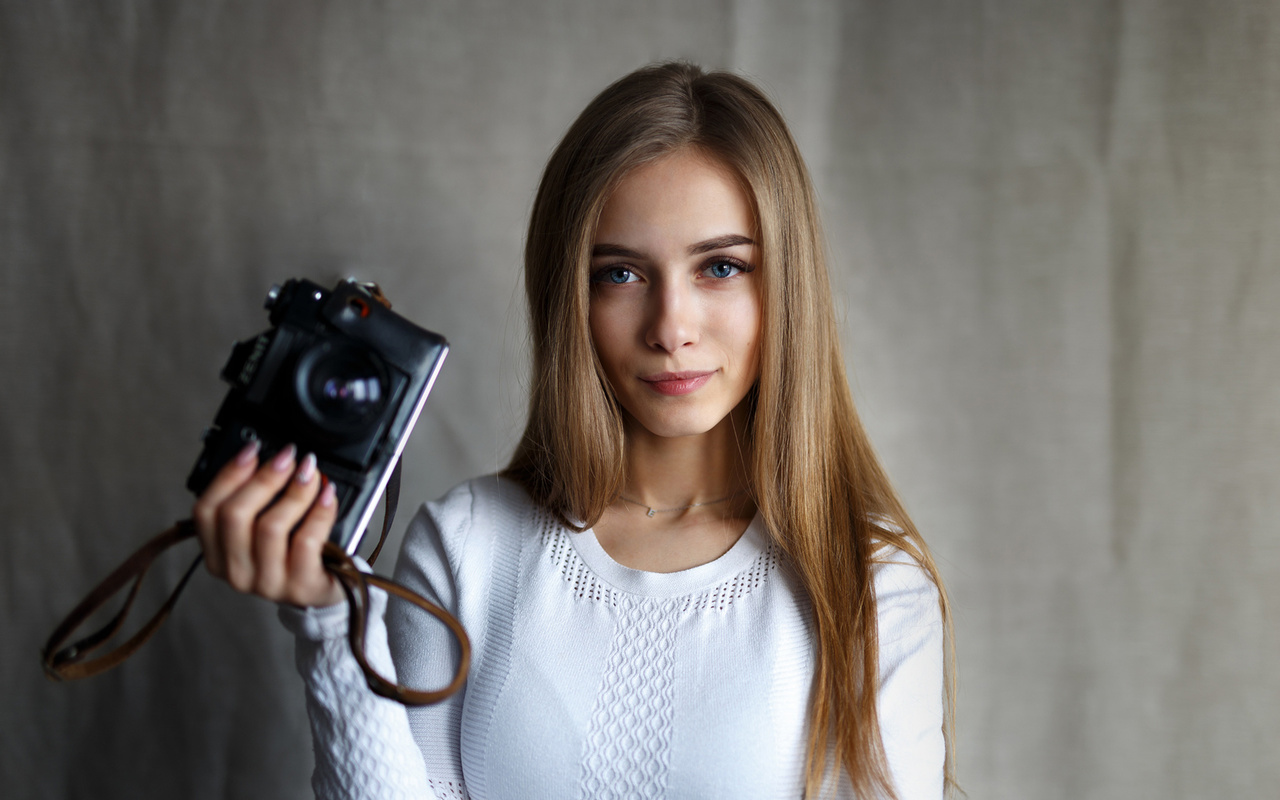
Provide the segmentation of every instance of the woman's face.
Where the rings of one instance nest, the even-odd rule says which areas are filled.
[[[603,208],[591,258],[590,328],[595,348],[610,383],[630,419],[651,434],[664,437],[690,436],[707,432],[725,419],[742,401],[758,377],[761,310],[755,220],[748,197],[727,168],[698,151],[687,148],[635,169],[622,180]]]

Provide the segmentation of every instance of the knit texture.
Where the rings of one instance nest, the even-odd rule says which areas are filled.
[[[304,612],[282,606],[281,617],[299,635],[296,656],[298,670],[308,677],[307,706],[313,734],[316,767],[311,780],[317,798],[384,798],[388,800],[412,800],[430,795],[422,759],[416,748],[384,748],[384,742],[403,740],[409,732],[403,706],[375,696],[365,685],[362,672],[352,656],[345,636],[346,606]],[[385,674],[394,674],[385,642],[386,628],[380,625],[370,631],[371,665]],[[381,618],[387,596],[380,591],[373,596],[371,614]],[[327,633],[339,633],[328,638],[310,638]],[[447,796],[436,790],[436,796]]]
[[[306,681],[316,749],[315,788],[319,797],[617,798],[797,797],[801,793],[814,644],[808,605],[795,577],[757,518],[730,551],[712,563],[669,575],[631,570],[612,561],[590,531],[576,534],[531,502],[517,485],[493,477],[470,481],[423,510],[410,526],[396,571],[397,579],[455,613],[467,628],[473,647],[473,667],[464,691],[437,706],[407,710],[372,696],[346,650],[344,614],[281,612],[299,638],[299,668]],[[920,568],[899,552],[875,568],[881,644],[880,710],[885,747],[901,800],[942,797],[942,655],[937,593]],[[447,682],[457,654],[442,626],[399,602],[387,611],[387,627],[372,625],[369,655],[394,664],[399,681],[423,689]]]
[[[595,702],[585,740],[579,798],[609,800],[616,798],[662,798],[665,794],[674,721],[674,634],[678,610],[672,602],[625,600],[617,634],[611,646],[604,672],[605,678]]]

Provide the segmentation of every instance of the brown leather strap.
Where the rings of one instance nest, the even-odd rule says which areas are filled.
[[[401,483],[401,467],[402,461],[398,459],[390,475],[384,491],[384,514],[381,532],[378,542],[374,550],[368,558],[367,563],[371,566],[375,563],[386,540],[393,522],[399,499]]]
[[[323,554],[326,567],[339,581],[347,598],[349,609],[348,639],[352,652],[363,672],[370,689],[380,696],[408,705],[424,705],[439,702],[460,689],[466,679],[470,661],[469,639],[458,620],[445,610],[397,583],[377,575],[361,571],[347,553],[332,543],[326,543]],[[369,663],[365,655],[365,635],[370,607],[369,585],[377,586],[391,594],[415,605],[436,617],[450,630],[458,642],[460,651],[458,665],[454,676],[449,684],[437,690],[415,690],[390,681],[376,671]]]
[[[360,571],[346,551],[329,541],[323,549],[323,563],[344,589],[350,609],[348,641],[372,691],[409,706],[437,703],[460,689],[469,670],[470,644],[464,629],[450,613],[390,579]],[[165,550],[195,536],[194,523],[185,519],[141,547],[91,591],[54,630],[41,653],[44,670],[49,679],[61,681],[91,677],[122,663],[148,641],[168,616],[203,556],[197,556],[160,609],[131,638],[95,658],[86,658],[119,632],[150,566]],[[375,671],[364,654],[365,632],[368,626],[370,584],[419,607],[441,620],[458,640],[461,655],[455,676],[447,686],[436,690],[416,690],[391,682]],[[100,629],[64,648],[65,641],[111,598],[118,594],[131,579],[133,583],[119,612]],[[389,531],[399,493],[399,467],[398,463],[386,489],[388,502],[379,543],[369,562],[376,558]]]
[[[118,632],[133,604],[142,581],[153,562],[167,549],[195,536],[195,529],[190,520],[183,520],[148,542],[102,581],[81,601],[55,630],[44,647],[42,659],[46,675],[55,680],[68,680],[90,677],[113,667],[128,658],[148,640],[166,619],[202,557],[197,556],[166,601],[147,623],[125,642],[97,658],[86,659],[87,655],[101,646]],[[102,628],[66,647],[61,646],[85,621],[123,588],[132,578],[132,583],[122,609]]]

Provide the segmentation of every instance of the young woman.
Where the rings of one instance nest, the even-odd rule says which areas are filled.
[[[843,368],[814,196],[803,161],[778,112],[749,81],[683,64],[665,64],[629,74],[599,95],[575,122],[547,165],[529,224],[525,272],[534,355],[529,421],[514,458],[503,474],[469,481],[422,510],[407,532],[395,577],[458,615],[474,643],[473,667],[464,691],[436,706],[409,710],[371,695],[347,650],[341,593],[320,567],[319,551],[335,516],[332,491],[319,489],[314,459],[287,449],[260,468],[252,448],[226,467],[194,507],[210,570],[238,588],[281,602],[284,622],[296,633],[317,755],[314,785],[319,796],[556,797],[941,797],[951,781],[945,647],[950,616],[934,563],[886,478],[857,419]],[[396,603],[369,639],[375,662],[409,686],[438,686],[451,676],[455,654],[446,630],[432,619]]]

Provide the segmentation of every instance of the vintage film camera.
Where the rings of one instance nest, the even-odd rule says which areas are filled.
[[[235,345],[221,377],[232,386],[205,436],[203,449],[188,479],[187,488],[199,495],[223,466],[250,441],[261,440],[263,460],[292,442],[300,453],[315,453],[320,471],[334,483],[340,510],[330,540],[354,555],[376,504],[389,479],[447,353],[449,344],[440,336],[417,326],[392,311],[376,286],[347,279],[329,291],[310,281],[298,279],[271,288],[265,301],[273,328]]]

